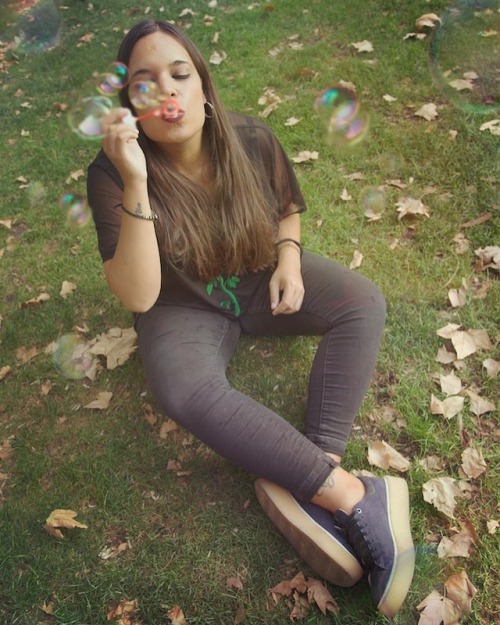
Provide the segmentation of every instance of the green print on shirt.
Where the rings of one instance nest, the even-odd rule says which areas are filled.
[[[234,276],[225,279],[219,276],[207,284],[206,290],[208,295],[211,296],[215,288],[220,288],[229,298],[229,300],[221,301],[220,306],[230,310],[234,305],[234,312],[235,316],[239,316],[240,312],[241,312],[240,305],[236,296],[230,289],[234,289],[240,280],[238,277]]]

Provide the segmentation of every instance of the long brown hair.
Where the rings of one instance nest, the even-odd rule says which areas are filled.
[[[139,142],[145,153],[148,164],[148,187],[151,205],[160,218],[156,223],[156,232],[162,254],[180,268],[207,281],[219,275],[236,275],[270,266],[274,261],[273,239],[276,231],[277,207],[271,206],[264,192],[260,177],[246,154],[218,95],[205,60],[195,45],[179,28],[165,21],[144,20],[138,23],[127,33],[120,46],[117,60],[128,65],[132,51],[138,40],[150,34],[160,31],[176,38],[189,54],[200,77],[205,98],[214,106],[203,127],[204,139],[208,147],[213,179],[213,192],[209,195],[206,190],[175,169],[166,156],[140,129]],[[126,87],[119,93],[122,104],[133,110]]]

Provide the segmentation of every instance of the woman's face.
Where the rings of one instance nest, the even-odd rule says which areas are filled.
[[[206,100],[203,91],[201,79],[190,56],[179,41],[166,33],[159,31],[144,37],[138,41],[132,52],[129,63],[129,73],[130,77],[129,96],[135,82],[153,81],[157,86],[162,99],[174,99],[179,107],[179,112],[173,120],[169,117],[150,117],[139,122],[148,138],[168,148],[188,142],[194,148],[201,147],[202,131],[205,120],[204,104]],[[136,109],[137,116],[152,111],[154,107]]]

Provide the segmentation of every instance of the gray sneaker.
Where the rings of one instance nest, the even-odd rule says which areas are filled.
[[[324,579],[338,586],[349,587],[358,582],[363,574],[363,569],[354,549],[344,535],[334,525],[333,514],[314,504],[300,502],[289,492],[277,485],[264,479],[258,479],[255,483],[256,494],[260,504],[270,519],[290,543],[302,560]]]
[[[364,565],[368,573],[368,581],[371,587],[373,602],[381,613],[392,618],[402,606],[413,577],[415,557],[409,522],[409,501],[407,484],[402,478],[392,477],[378,478],[360,477],[366,489],[365,496],[354,508],[350,516],[340,509],[334,515],[335,523],[349,541]]]

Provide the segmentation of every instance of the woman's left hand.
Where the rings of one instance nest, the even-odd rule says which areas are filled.
[[[300,310],[303,302],[305,290],[300,268],[300,256],[297,251],[292,247],[284,247],[280,252],[278,265],[272,276],[269,284],[272,315],[287,314],[292,314]]]

